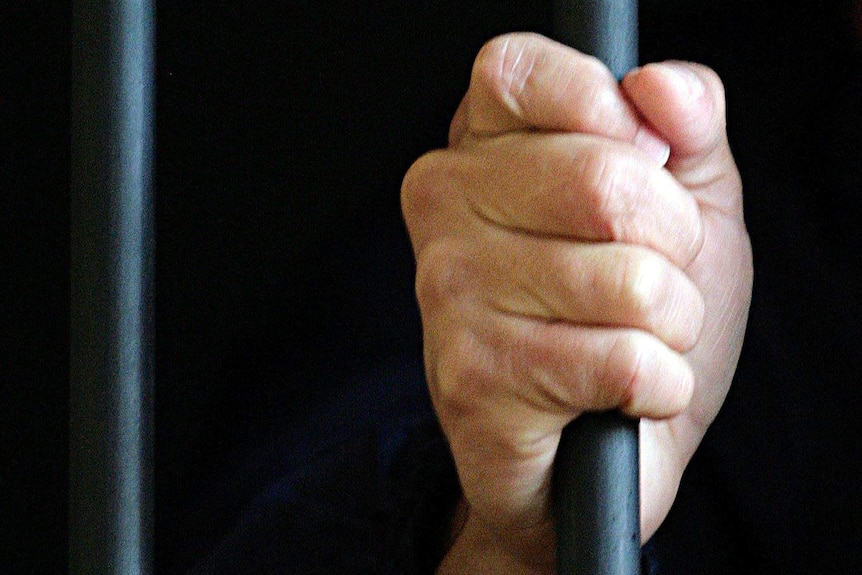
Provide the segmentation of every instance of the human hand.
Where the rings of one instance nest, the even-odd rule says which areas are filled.
[[[725,136],[723,89],[716,75],[703,67],[679,63],[651,64],[628,75],[619,86],[599,62],[539,36],[516,33],[488,42],[476,59],[470,87],[451,125],[449,148],[420,157],[405,177],[401,201],[417,261],[417,295],[422,313],[426,370],[432,399],[458,468],[463,498],[451,548],[439,572],[502,573],[553,573],[555,539],[550,510],[550,476],[562,428],[583,411],[617,408],[641,420],[642,535],[648,539],[668,513],[684,469],[724,399],[736,365],[746,321],[752,278],[750,246],[742,217],[741,184]]]

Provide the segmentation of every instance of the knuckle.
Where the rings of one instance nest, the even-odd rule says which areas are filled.
[[[521,112],[521,99],[527,98],[532,87],[533,71],[543,52],[539,49],[538,37],[531,34],[508,34],[491,39],[479,51],[474,64],[471,81],[474,85],[483,87],[499,102],[514,112]]]
[[[623,257],[617,276],[617,300],[623,307],[631,322],[636,325],[650,326],[654,317],[654,312],[660,299],[666,291],[667,278],[665,271],[665,266],[659,257],[638,250]]]
[[[578,158],[574,185],[576,189],[574,191],[580,204],[588,211],[589,216],[601,239],[616,241],[624,239],[625,222],[631,208],[626,204],[624,194],[619,193],[622,164],[620,156],[601,146],[589,146]]]
[[[596,82],[596,85],[615,85],[616,82],[607,66],[597,57],[584,53],[579,65],[582,67],[582,74],[588,78],[594,78],[600,82]],[[606,97],[608,93],[601,96]]]
[[[481,359],[486,355],[482,349],[482,345],[471,331],[462,329],[451,335],[437,360],[437,379],[435,383],[435,397],[441,417],[450,419],[467,415],[476,410],[483,386],[490,378],[488,364]]]
[[[403,216],[408,229],[413,229],[417,223],[424,221],[436,203],[437,189],[435,182],[435,174],[439,173],[441,151],[432,151],[422,156],[413,163],[406,173],[402,181],[400,196],[401,207]]]
[[[638,395],[639,389],[643,387],[645,378],[649,376],[646,367],[645,356],[650,353],[648,343],[643,335],[635,333],[621,334],[615,341],[608,352],[600,380],[599,391],[601,407],[607,408],[614,407],[625,407],[631,404]]]
[[[607,68],[597,59],[590,57],[583,60],[581,64],[585,69],[585,77],[590,79],[582,85],[580,97],[583,103],[580,109],[582,127],[584,131],[596,133],[616,133],[618,126],[613,124],[621,119],[621,108],[620,97],[615,88],[616,84]]]
[[[703,297],[699,290],[689,281],[680,277],[679,281],[675,282],[673,286],[674,292],[669,294],[664,298],[666,302],[664,317],[657,319],[655,323],[662,322],[666,335],[662,338],[673,349],[679,352],[688,352],[698,343],[705,316],[705,305]]]
[[[427,311],[441,308],[445,305],[459,301],[471,285],[470,277],[471,275],[469,261],[453,240],[440,240],[427,246],[417,257],[415,283],[415,288],[417,300],[421,309]]]
[[[509,361],[512,373],[518,382],[527,382],[538,390],[546,390],[554,387],[557,376],[554,366],[558,363],[558,350],[554,344],[553,338],[548,337],[548,333],[542,333],[538,330],[524,330],[511,343],[509,350]]]
[[[618,310],[618,319],[622,325],[647,331],[678,351],[687,351],[697,343],[705,313],[705,306],[702,294],[687,276],[660,256],[650,251],[638,249],[633,251],[625,249],[618,256],[618,264],[613,273],[609,274],[610,282],[608,289]]]

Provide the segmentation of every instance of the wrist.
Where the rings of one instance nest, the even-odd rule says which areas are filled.
[[[468,503],[462,498],[453,514],[449,549],[435,574],[440,575],[453,575],[467,573],[478,575],[553,575],[555,570],[554,538],[543,537],[540,542],[535,539],[535,529],[523,529],[523,541],[511,542],[509,538],[501,535],[470,512]]]

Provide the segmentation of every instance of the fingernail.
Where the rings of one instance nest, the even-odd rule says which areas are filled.
[[[652,130],[645,126],[641,126],[636,133],[633,143],[638,148],[656,161],[660,166],[664,166],[668,161],[670,153],[670,145],[666,142]]]
[[[700,79],[690,66],[680,62],[666,62],[662,64],[662,69],[666,72],[666,76],[674,85],[674,89],[680,93],[686,95],[689,101],[693,100],[701,96],[704,91],[704,85]]]

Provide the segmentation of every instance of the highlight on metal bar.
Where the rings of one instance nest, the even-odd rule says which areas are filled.
[[[154,72],[154,0],[74,0],[73,7],[71,142],[71,296],[69,572],[73,574],[151,574],[152,497],[151,492],[153,358],[152,354],[152,279],[153,255],[152,184]]]

